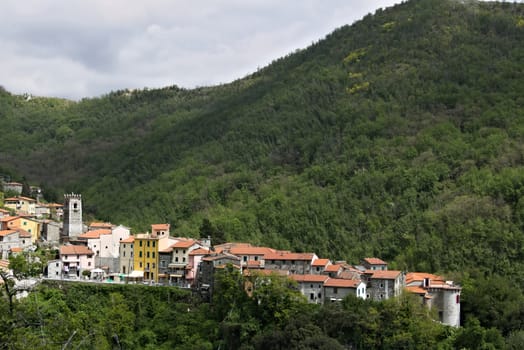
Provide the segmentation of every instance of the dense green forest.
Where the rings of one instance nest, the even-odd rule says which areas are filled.
[[[154,222],[171,222],[174,235],[199,236],[202,226],[224,238],[297,251],[314,251],[320,256],[356,263],[364,256],[378,256],[389,262],[392,268],[442,273],[463,284],[463,317],[474,316],[486,330],[495,327],[506,337],[521,329],[524,317],[524,4],[439,0],[413,0],[366,16],[350,26],[342,27],[307,48],[284,57],[253,74],[229,84],[188,90],[174,86],[156,90],[115,91],[103,97],[75,102],[48,98],[28,98],[0,90],[0,173],[42,186],[49,200],[60,200],[63,192],[82,193],[86,212],[97,218],[131,226],[135,232],[144,231]]]
[[[230,349],[256,350],[279,349],[323,349],[328,350],[349,349],[444,349],[521,349],[524,337],[523,332],[514,332],[504,339],[498,330],[482,328],[476,319],[469,320],[463,328],[452,328],[433,321],[426,308],[412,295],[403,295],[399,299],[380,302],[364,301],[351,295],[341,303],[321,305],[308,304],[304,297],[290,286],[291,281],[282,276],[273,275],[271,283],[264,283],[254,291],[253,299],[243,293],[239,271],[230,267],[217,275],[218,290],[211,303],[205,303],[188,291],[172,287],[152,287],[140,285],[116,285],[47,281],[28,297],[15,304],[14,310],[10,312],[7,303],[0,303],[0,349],[189,349],[193,350]]]

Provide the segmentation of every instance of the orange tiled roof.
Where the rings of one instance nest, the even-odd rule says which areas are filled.
[[[205,248],[199,248],[190,252],[189,255],[205,255],[209,254],[209,249]]]
[[[342,266],[339,264],[333,264],[328,266],[327,266],[324,271],[327,272],[338,272]]]
[[[6,222],[14,220],[20,218],[20,216],[7,216],[0,218],[1,223],[2,222]]]
[[[412,292],[410,293],[425,295],[427,293],[426,289],[423,288],[419,286],[409,286],[405,287],[407,291]]]
[[[9,266],[9,260],[0,260],[0,269],[5,270],[7,270]]]
[[[197,242],[194,240],[181,240],[175,243],[176,244],[171,245],[171,248],[188,248],[194,245]]]
[[[93,255],[93,253],[88,247],[81,245],[62,245],[64,246],[60,246],[60,255]]]
[[[12,247],[14,248],[10,248],[10,251],[14,253],[18,253],[23,251],[24,250],[20,247]]]
[[[262,256],[266,254],[270,254],[275,252],[275,250],[271,248],[267,247],[258,247],[239,245],[241,246],[235,246],[230,248],[229,252],[232,254],[237,255],[257,255]]]
[[[386,265],[388,264],[384,261],[378,258],[370,257],[372,258],[364,258],[363,260],[367,263],[371,265]]]
[[[329,278],[328,280],[324,282],[324,286],[327,287],[331,287],[350,288],[355,288],[362,282],[359,280],[349,280],[345,279]]]
[[[0,237],[4,237],[6,236],[17,232],[17,230],[3,230],[1,231],[0,232]]]
[[[24,200],[32,202],[36,202],[36,200],[35,199],[23,196],[17,196],[19,197],[15,197],[5,198],[4,201],[13,201]]]
[[[0,212],[3,213],[9,213],[9,210],[8,210],[1,208],[0,207]]]
[[[288,277],[298,282],[302,282],[306,283],[309,282],[320,283],[324,283],[329,277],[325,275],[317,275],[309,274],[301,275],[293,274]]]
[[[28,231],[18,228],[17,227],[17,231],[19,232],[19,237],[22,238],[31,238],[31,233],[28,232]]]
[[[312,266],[326,266],[329,262],[330,264],[330,260],[328,259],[316,259],[312,264]]]
[[[94,222],[90,223],[89,227],[106,228],[112,228],[112,224],[111,223],[99,222]]]
[[[314,258],[314,253],[297,253],[279,252],[275,252],[273,253],[269,253],[264,256],[265,260],[295,260],[310,261]]]
[[[393,270],[366,270],[366,274],[371,274],[371,278],[374,279],[396,279],[401,273],[401,271]]]
[[[411,272],[406,274],[406,284],[409,284],[413,282],[423,282],[425,278],[430,278],[431,282],[435,282],[444,283],[445,281],[443,277],[436,275],[428,273],[422,272]]]
[[[136,238],[132,235],[129,236],[129,237],[120,241],[120,243],[133,243],[135,239]]]
[[[100,238],[100,235],[107,235],[112,233],[113,232],[109,229],[98,229],[96,230],[91,230],[78,236],[79,239],[96,239]]]
[[[258,269],[243,269],[243,274],[247,276],[253,276],[251,275],[258,276],[258,275],[265,276],[275,275],[280,276],[289,276],[289,271],[285,270],[278,270]]]
[[[170,229],[170,224],[152,224],[151,226],[152,230],[161,231],[165,231]]]

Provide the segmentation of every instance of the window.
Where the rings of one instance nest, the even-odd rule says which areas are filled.
[[[78,260],[80,258],[78,254],[77,257]]]
[[[456,297],[456,303],[459,304],[460,302],[460,294],[457,294]]]
[[[247,256],[243,256],[243,261],[246,262],[247,262],[247,258],[249,258]]]
[[[147,241],[147,247],[150,247],[150,241]]]
[[[149,258],[150,258],[150,252],[148,252],[150,251],[146,252],[146,257]]]
[[[336,294],[338,293],[338,288],[337,287],[333,287],[333,293]]]
[[[139,265],[140,268],[144,267],[143,266],[142,262],[140,262]]]
[[[91,266],[91,262],[88,262],[88,266]]]
[[[154,240],[152,243],[153,248],[154,246],[155,248],[156,243]]]
[[[58,267],[59,267],[59,263],[57,262],[55,266]]]
[[[152,258],[155,258],[156,256],[155,252],[152,252]]]
[[[384,286],[384,284],[382,283],[380,283],[380,288],[383,288]]]
[[[149,270],[150,265],[148,262],[146,265],[147,270],[148,268]]]
[[[314,300],[315,296],[314,293],[310,293],[310,300]]]
[[[256,261],[258,261],[258,256],[255,256],[254,259]]]
[[[186,250],[183,250],[183,254],[187,253],[186,252]]]
[[[152,263],[152,268],[155,269],[155,265],[156,267],[155,263]]]
[[[178,254],[178,249],[177,250],[176,248],[175,253]]]
[[[133,249],[133,244],[130,244],[130,248]]]
[[[180,258],[176,257],[175,258],[175,262],[176,262],[180,261],[178,259]]]
[[[186,258],[184,257],[182,258],[183,262],[186,262]]]
[[[310,284],[310,288],[313,288],[313,284]]]
[[[143,243],[143,241],[139,241],[139,246],[142,247]]]
[[[127,256],[126,255],[125,249],[123,252],[123,257]]]
[[[142,251],[139,251],[139,258],[143,257],[142,256]]]

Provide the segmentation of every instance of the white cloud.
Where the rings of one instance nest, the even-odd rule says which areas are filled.
[[[3,51],[0,57],[0,85],[15,93],[29,92],[38,95],[63,97],[76,99],[101,95],[117,89],[167,86],[172,85],[191,87],[229,82],[250,73],[276,59],[322,38],[338,27],[349,24],[380,7],[389,6],[400,0],[332,0],[328,2],[309,0],[207,0],[184,1],[180,0],[91,0],[2,0],[0,15],[0,43]]]

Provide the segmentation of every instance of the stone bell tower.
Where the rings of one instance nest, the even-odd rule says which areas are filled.
[[[77,236],[83,233],[82,210],[82,202],[81,195],[72,193],[70,194],[64,194],[64,210],[63,208],[64,216],[62,238],[63,241],[68,241],[72,239],[76,239]]]

